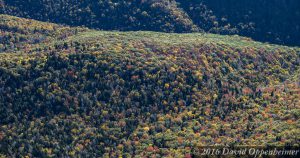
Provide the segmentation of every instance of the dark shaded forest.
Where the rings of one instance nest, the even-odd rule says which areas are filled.
[[[2,13],[40,20],[76,26],[88,26],[86,27],[108,30],[125,30],[129,31],[142,30],[183,33],[186,32],[199,32],[203,31],[212,33],[227,34],[237,34],[255,39],[260,41],[286,45],[300,45],[300,2],[297,0],[255,0],[248,1],[242,0],[192,0],[188,1],[184,0],[134,0],[130,1],[118,0],[87,0],[83,1],[79,0],[38,0],[34,1],[28,0],[0,0],[0,13]]]

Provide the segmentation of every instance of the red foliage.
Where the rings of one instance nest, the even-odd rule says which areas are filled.
[[[192,158],[191,154],[185,154],[184,158]]]

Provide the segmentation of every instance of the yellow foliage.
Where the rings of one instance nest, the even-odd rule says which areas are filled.
[[[215,99],[219,96],[216,94],[215,94],[213,95],[213,99]]]
[[[177,70],[173,67],[171,67],[170,70],[170,72],[175,72]]]
[[[169,83],[166,83],[164,87],[167,89],[171,86],[170,85]]]
[[[193,111],[189,111],[188,113],[187,111],[187,116],[192,117],[195,115],[191,112]]]
[[[165,100],[163,100],[163,105],[167,105],[169,103]]]

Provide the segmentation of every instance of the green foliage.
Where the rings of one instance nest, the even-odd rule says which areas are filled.
[[[143,157],[155,155],[159,157],[188,157],[194,146],[221,145],[288,145],[299,146],[297,135],[299,135],[299,79],[300,61],[300,49],[259,43],[239,36],[225,36],[209,34],[174,34],[147,32],[114,32],[98,31],[81,28],[73,28],[3,15],[0,16],[0,31],[4,34],[11,33],[13,38],[23,36],[25,42],[16,40],[9,43],[5,40],[1,44],[5,47],[0,54],[0,155],[14,157],[18,156],[29,157],[102,157],[132,156]],[[33,43],[27,42],[36,34],[48,39]],[[12,49],[15,45],[19,49]]]
[[[119,0],[86,0],[82,1],[64,0],[38,0],[34,1],[26,0],[20,0],[10,1],[4,0],[4,8],[0,8],[0,13],[8,14],[45,21],[51,20],[51,22],[62,23],[75,26],[79,26],[83,25],[89,27],[110,30],[116,29],[121,30],[150,30],[155,31],[178,32],[196,31],[199,29],[193,23],[182,9],[178,8],[176,2],[173,0],[160,0],[156,1],[150,0],[133,0],[129,1]]]
[[[300,45],[299,35],[300,33],[299,23],[300,19],[299,12],[300,4],[298,0],[291,0],[287,1],[279,0],[274,0],[271,2],[268,0],[251,0],[251,1],[221,0],[143,0],[63,0],[0,0],[0,14],[5,14],[45,21],[47,21],[75,26],[85,26],[90,28],[94,28],[108,30],[122,30],[133,31],[140,30],[170,32],[174,32],[178,33],[203,31],[212,33],[227,34],[237,34],[253,38],[253,39],[268,42],[289,45]]]

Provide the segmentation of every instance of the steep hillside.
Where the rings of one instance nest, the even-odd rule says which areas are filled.
[[[300,49],[259,43],[239,36],[223,36],[211,34],[175,34],[148,32],[119,32],[97,31],[84,28],[63,27],[59,25],[18,18],[0,14],[1,45],[0,50],[0,157],[27,156],[33,157],[50,156],[116,157],[143,156],[190,157],[193,150],[198,146],[211,145],[268,145],[299,146],[300,87],[299,83],[300,57]]]
[[[300,9],[300,1],[296,0],[250,0],[246,1],[236,0],[193,0],[191,5],[195,5],[195,1],[200,1],[208,7],[218,19],[219,26],[220,25],[228,23],[233,27],[236,28],[239,35],[251,37],[256,40],[267,42],[283,44],[288,45],[295,45],[300,46]],[[191,18],[195,23],[196,18]],[[183,4],[187,3],[185,0]],[[195,12],[191,12],[190,14]]]
[[[76,26],[81,26],[81,25],[94,28],[109,30],[146,30],[172,32],[183,32],[198,31],[198,28],[193,23],[182,9],[178,8],[176,2],[172,0],[133,0],[129,1],[119,0],[83,0],[85,1],[77,0],[38,0],[34,1],[28,0],[16,0],[12,1],[8,0],[3,0],[3,4],[0,8],[0,13],[4,13],[39,20],[66,24]]]
[[[287,45],[300,46],[300,12],[298,8],[300,8],[300,4],[299,0],[253,0],[249,1],[227,0],[164,0],[86,0],[4,0],[0,0],[0,13],[46,21],[76,26],[85,26],[90,28],[94,28],[108,30],[124,30],[131,31],[142,30],[151,31],[174,32],[179,33],[204,31],[212,33],[227,34],[237,34],[249,37],[260,41]]]

